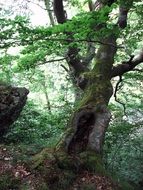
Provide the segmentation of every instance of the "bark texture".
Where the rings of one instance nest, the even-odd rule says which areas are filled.
[[[114,56],[116,52],[116,38],[112,35],[103,40],[105,43],[110,44],[112,43],[112,45],[101,45],[98,51],[96,56],[95,65],[92,71],[85,73],[84,77],[86,78],[88,82],[84,91],[84,95],[77,110],[72,118],[71,125],[73,129],[71,133],[66,140],[67,147],[67,151],[71,154],[79,153],[83,151],[89,150],[93,150],[97,153],[101,154],[104,140],[105,133],[109,123],[110,119],[110,113],[107,107],[108,103],[113,92],[112,86],[110,80],[111,76],[110,76],[112,68],[114,61]]]
[[[2,85],[0,85],[0,138],[7,132],[10,126],[18,117],[24,106],[26,102],[27,96],[29,92],[26,88],[20,88],[8,86]]]

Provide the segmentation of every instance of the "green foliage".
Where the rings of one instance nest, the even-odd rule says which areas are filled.
[[[48,55],[61,56],[65,55],[67,50],[68,45],[82,47],[80,50],[82,54],[87,49],[85,46],[85,41],[89,39],[95,40],[100,40],[104,36],[108,35],[114,31],[115,35],[120,33],[114,23],[114,19],[109,15],[117,9],[114,5],[110,7],[106,6],[100,10],[95,12],[82,12],[78,14],[71,20],[63,24],[52,27],[42,27],[44,26],[34,27],[30,26],[28,18],[17,16],[14,20],[10,19],[2,18],[1,21],[2,30],[0,36],[2,40],[2,47],[21,46],[26,47],[21,51],[22,57],[21,55],[18,61],[19,70],[27,69],[35,67],[38,64],[44,63]],[[142,4],[136,3],[136,9],[133,13],[132,11],[128,23],[128,27],[122,32],[120,31],[121,35],[120,36],[121,41],[124,40],[126,45],[128,45],[128,52],[132,52],[138,47],[142,34],[141,28],[142,24],[142,16],[141,12],[142,8]],[[66,37],[65,33],[71,33],[71,31],[76,42],[70,43],[66,41]],[[80,2],[74,1],[72,2],[76,4]],[[106,24],[106,27],[102,27]],[[7,39],[11,39],[10,41]]]
[[[52,27],[46,26],[33,27],[26,17],[17,16],[13,19],[9,18],[9,13],[5,16],[3,14],[0,20],[1,26],[0,40],[1,38],[0,46],[3,50],[0,56],[0,80],[17,85],[23,85],[29,88],[31,92],[36,94],[34,98],[40,102],[38,98],[41,93],[48,93],[51,106],[51,113],[45,108],[45,104],[40,103],[36,105],[29,101],[25,107],[20,117],[5,137],[5,142],[9,143],[13,143],[13,147],[18,145],[23,152],[34,154],[37,147],[54,146],[58,141],[66,128],[68,117],[72,111],[73,95],[74,91],[68,76],[61,71],[60,65],[66,62],[48,64],[44,67],[38,67],[46,62],[57,57],[66,57],[68,47],[77,47],[80,55],[86,55],[88,49],[87,40],[98,41],[113,33],[119,36],[117,43],[125,47],[117,50],[116,62],[120,63],[124,60],[128,59],[131,54],[137,49],[142,47],[142,40],[143,16],[142,12],[143,8],[143,3],[140,1],[134,1],[133,8],[128,15],[128,26],[123,30],[119,30],[116,24],[118,11],[117,4],[121,5],[128,8],[132,5],[132,0],[126,1],[120,0],[115,2],[111,7],[107,6],[97,11],[87,12],[87,3],[91,0],[71,0],[68,4],[81,10],[72,19],[63,24],[56,25]],[[142,161],[143,155],[142,148],[143,136],[139,134],[142,124],[142,120],[138,118],[138,113],[142,116],[142,76],[139,71],[135,73],[128,73],[124,78],[124,88],[122,83],[119,95],[118,93],[118,98],[122,103],[126,104],[127,117],[123,116],[123,104],[115,103],[110,106],[113,112],[113,120],[106,137],[105,150],[104,158],[106,167],[113,173],[117,174],[121,177],[134,182],[138,183],[139,179],[143,177],[141,172],[143,163]],[[98,171],[104,175],[104,169],[95,157],[85,155],[86,161],[85,166],[92,171]],[[10,178],[5,175],[0,178],[1,188],[18,188],[8,179]],[[67,187],[68,179],[72,181],[69,175],[64,173],[66,181],[62,175],[61,182],[61,186]],[[18,47],[20,52],[15,56],[8,52],[10,47]],[[69,164],[73,164],[70,159],[69,163],[64,162],[64,167],[69,167]],[[72,35],[74,40],[67,39],[67,33]],[[100,45],[94,42],[95,49]],[[50,70],[45,75],[46,67]],[[137,68],[142,70],[142,65]],[[24,158],[16,157],[20,160],[24,159]],[[58,95],[54,93],[58,90]],[[45,185],[41,188],[46,189]],[[104,0],[103,3],[108,3]]]
[[[0,190],[6,190],[13,189],[18,190],[19,189],[20,181],[13,176],[12,174],[7,171],[7,172],[1,175],[0,178]]]
[[[14,20],[13,20],[9,18],[10,19],[1,18],[0,20],[2,32],[1,31],[0,37],[2,41],[0,41],[5,43],[3,44],[5,48],[9,47],[14,46],[18,44],[19,44],[19,40],[18,42],[20,36],[19,34],[23,31],[24,31],[25,37],[25,38],[27,37],[28,38],[30,30],[28,27],[29,21],[26,17],[16,16]],[[12,39],[16,40],[15,44],[12,43],[14,42],[9,42],[7,45],[5,42],[8,42],[6,41],[10,39]],[[19,31],[19,33],[16,32]],[[25,26],[26,25],[28,26]]]
[[[53,27],[31,27],[27,18],[18,16],[14,20],[8,19],[3,18],[0,20],[2,24],[2,31],[0,37],[2,40],[2,47],[7,48],[13,46],[26,46],[21,52],[22,55],[18,61],[18,65],[20,69],[28,69],[34,67],[38,63],[40,64],[46,61],[47,55],[61,55],[65,54],[67,46],[76,46],[80,44],[84,44],[86,42],[80,42],[80,40],[85,40],[92,38],[92,40],[99,40],[102,36],[106,36],[108,34],[112,31],[113,32],[114,25],[113,25],[108,16],[113,9],[106,6],[97,12],[82,13],[75,16],[72,20],[60,25],[56,25]],[[78,42],[69,43],[66,40],[67,37],[64,35],[67,33],[71,33],[72,31],[74,39]],[[101,27],[108,21],[108,27]],[[11,39],[11,41],[8,40]],[[57,37],[58,34],[58,39]]]
[[[143,136],[142,132],[143,122],[142,116],[143,111],[142,100],[143,96],[142,89],[142,76],[140,72],[132,72],[126,74],[123,78],[123,80],[119,87],[119,90],[116,95],[119,102],[114,102],[113,99],[110,105],[110,109],[112,110],[112,118],[109,129],[106,135],[105,150],[105,164],[108,169],[115,174],[122,178],[133,182],[137,184],[143,177],[142,171],[143,149]],[[138,66],[139,71],[142,69],[142,65]],[[123,108],[124,105],[124,110]]]
[[[41,64],[39,63],[42,62],[46,62],[46,58],[45,58],[47,54],[47,52],[43,50],[39,50],[41,51],[37,51],[36,53],[30,53],[25,56],[22,57],[18,63],[18,69],[21,70],[23,69],[28,70],[31,68],[35,68],[36,65],[39,65],[37,63]]]
[[[65,112],[61,112],[52,114],[52,115],[43,110],[43,111],[38,109],[32,102],[29,102],[25,107],[20,117],[19,118],[11,128],[11,130],[7,133],[5,137],[5,141],[8,143],[13,143],[17,144],[22,143],[29,145],[27,144],[36,144],[40,146],[53,146],[59,139],[65,128],[67,118],[68,114],[67,109]]]
[[[105,158],[105,165],[108,169],[111,172],[117,175],[120,177],[132,182],[137,183],[138,183],[140,179],[142,179],[143,175],[142,174],[142,170],[141,165],[142,167],[143,151],[142,153],[143,146],[142,148],[143,137],[140,133],[141,128],[142,126],[138,124],[132,124],[127,121],[122,120],[121,117],[119,120],[119,116],[118,114],[118,119],[114,119],[114,120],[111,124],[106,136],[105,151],[104,160]]]
[[[71,5],[71,6],[81,9],[82,9],[83,4],[84,0],[83,2],[78,0],[72,0],[69,2]]]
[[[16,57],[18,56],[15,56],[11,55],[7,53],[2,57],[0,57],[0,68],[1,66],[0,75],[0,81],[4,81],[10,84],[12,81],[13,76],[12,63],[11,65],[12,61],[13,61],[18,58]]]

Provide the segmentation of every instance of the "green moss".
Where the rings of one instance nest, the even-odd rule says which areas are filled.
[[[44,148],[46,149],[42,149],[44,150],[34,156],[32,160],[32,163],[31,168],[34,169],[38,167],[44,163],[44,160],[55,160],[54,155],[53,157],[53,153],[50,149]]]
[[[64,170],[68,170],[72,171],[76,173],[79,169],[80,165],[80,162],[78,158],[77,160],[77,157],[66,154],[68,153],[61,152],[56,155],[57,159],[57,164],[60,169]]]
[[[96,80],[91,82],[91,83],[86,90],[84,94],[84,96],[80,103],[78,107],[83,107],[87,105],[95,105],[103,103],[108,103],[109,100],[112,94],[112,86],[110,82],[111,81],[106,81],[98,79],[94,79]]]
[[[94,172],[99,174],[104,175],[107,173],[103,166],[102,160],[100,155],[99,155],[94,152],[90,151],[87,151],[80,154],[80,159],[81,159],[83,163],[83,167],[89,171]]]
[[[56,144],[55,148],[55,152],[60,151],[64,152],[65,150],[65,144],[68,144],[68,142],[71,137],[74,133],[74,131],[73,127],[69,126],[69,127],[64,133],[57,144]],[[74,114],[71,119],[71,122],[69,122],[71,125],[72,121],[72,120],[74,116]]]

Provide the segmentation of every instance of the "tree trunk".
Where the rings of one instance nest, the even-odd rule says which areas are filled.
[[[46,78],[45,80],[41,81],[41,85],[43,86],[43,91],[45,96],[46,102],[47,107],[46,105],[47,108],[49,113],[51,113],[51,107],[48,94],[47,89],[47,87],[45,82]]]
[[[98,95],[100,86],[94,86],[95,88],[93,89],[93,85],[91,85],[87,90],[83,99],[84,100],[81,105],[75,113],[72,120],[71,127],[73,128],[72,133],[66,142],[68,142],[67,147],[68,152],[71,153],[78,153],[84,151],[88,149],[94,150],[98,153],[101,153],[104,140],[105,131],[108,126],[110,119],[110,113],[108,109],[107,108],[107,104],[103,98],[99,96],[96,99],[96,95],[97,93]],[[103,88],[103,94],[104,92],[110,95],[112,94],[112,87],[106,83]],[[104,85],[100,83],[99,83],[98,85]],[[88,95],[90,96],[85,96]],[[95,95],[95,100],[94,98]]]
[[[79,106],[73,116],[70,126],[72,130],[70,132],[67,136],[65,141],[66,143],[66,149],[68,153],[73,154],[88,150],[92,150],[101,155],[104,142],[104,138],[106,130],[109,124],[110,118],[110,113],[107,107],[110,99],[113,93],[112,85],[110,81],[111,77],[111,71],[114,60],[114,56],[116,52],[116,38],[113,36],[111,36],[103,41],[108,45],[101,45],[98,51],[96,56],[95,65],[92,71],[84,73],[84,76],[88,82],[84,91],[84,94]]]
[[[54,24],[54,19],[52,13],[52,9],[51,11],[52,7],[50,5],[50,0],[44,0],[45,5],[49,18],[51,27],[52,26],[54,26],[55,22]]]

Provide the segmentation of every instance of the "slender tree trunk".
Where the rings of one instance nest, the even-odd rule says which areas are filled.
[[[51,107],[48,95],[47,91],[47,87],[46,86],[45,81],[41,81],[43,82],[41,83],[43,87],[43,91],[45,96],[47,108],[48,108],[48,112],[51,113]]]
[[[45,6],[48,13],[48,14],[50,21],[50,23],[53,27],[55,23],[54,22],[54,18],[53,17],[51,8],[52,8],[50,5],[50,0],[44,0]]]

